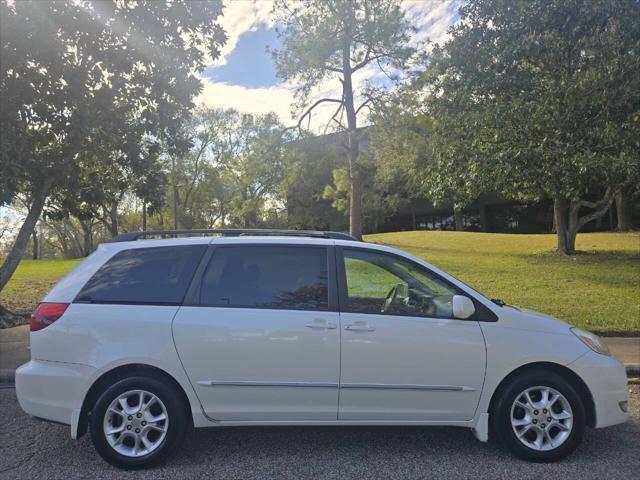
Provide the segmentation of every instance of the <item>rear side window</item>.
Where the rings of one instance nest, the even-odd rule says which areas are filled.
[[[118,253],[103,265],[86,284],[76,298],[76,302],[101,303],[148,304],[174,305],[181,303],[196,268],[207,247],[206,245],[189,245],[185,246],[157,247],[125,250]]]
[[[247,246],[217,247],[203,276],[200,292],[200,304],[211,306],[311,310],[328,310],[328,264],[327,249],[323,247]]]

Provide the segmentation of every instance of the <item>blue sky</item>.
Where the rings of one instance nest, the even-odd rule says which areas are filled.
[[[204,90],[195,103],[212,107],[235,108],[241,112],[254,113],[275,112],[285,126],[294,124],[300,112],[292,109],[296,85],[284,83],[276,77],[271,57],[266,51],[266,46],[279,47],[271,12],[273,3],[269,0],[225,0],[225,9],[221,23],[227,34],[228,40],[219,59],[203,72],[202,78]],[[407,16],[418,29],[414,40],[422,41],[428,38],[435,43],[445,41],[447,28],[458,20],[457,10],[464,0],[401,0]],[[320,86],[314,93],[314,97],[340,96],[340,85],[336,78]],[[330,104],[330,108],[316,112],[309,127],[320,132],[335,108]],[[385,82],[384,77],[373,72],[360,71],[364,74],[354,80],[356,89],[363,86],[365,81]],[[13,210],[0,207],[0,222],[16,223],[20,216]],[[366,122],[366,118],[359,118],[360,124]]]
[[[266,47],[279,48],[280,44],[274,28],[270,28],[264,24],[260,24],[256,29],[243,32],[239,37],[235,48],[226,56],[226,64],[208,67],[204,72],[206,77],[213,82],[222,82],[240,85],[250,88],[262,88],[276,85],[280,83],[277,77],[274,65],[270,54],[266,52]]]
[[[228,36],[228,42],[223,48],[221,57],[204,71],[202,77],[204,88],[196,103],[214,107],[235,108],[243,112],[262,113],[275,112],[286,126],[293,124],[300,112],[292,108],[296,85],[283,82],[276,75],[270,54],[266,52],[266,47],[278,48],[279,44],[271,12],[273,3],[269,0],[226,0],[224,13],[221,22]],[[414,38],[417,43],[428,39],[435,43],[445,41],[448,27],[458,20],[458,9],[464,0],[402,0],[402,4],[408,19],[419,29]],[[340,85],[337,79],[332,79],[317,88],[313,96],[333,96],[340,93]],[[385,83],[384,76],[374,71],[361,71],[362,75],[354,80],[356,88],[364,86],[364,82]],[[329,109],[319,110],[312,120],[311,130],[321,129],[329,114]]]

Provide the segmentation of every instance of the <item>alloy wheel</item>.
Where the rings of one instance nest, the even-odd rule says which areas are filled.
[[[162,443],[166,436],[169,423],[169,417],[165,405],[156,395],[144,390],[131,390],[120,395],[112,401],[105,413],[103,424],[103,431],[110,446],[119,453],[128,457],[140,457],[155,451]]]
[[[552,388],[544,386],[535,386],[522,391],[515,399],[511,408],[510,417],[512,428],[518,440],[527,447],[539,451],[546,451],[554,449],[563,444],[570,436],[573,426],[573,413],[569,401],[559,392]]]

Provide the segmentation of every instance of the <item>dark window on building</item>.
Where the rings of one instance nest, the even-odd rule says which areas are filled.
[[[200,295],[200,304],[209,306],[244,307],[309,310],[326,310],[328,306],[328,268],[327,249],[322,247],[262,246],[217,247],[203,277]]]
[[[181,303],[196,268],[207,246],[203,245],[157,247],[125,250],[118,253],[103,265],[87,283],[76,298],[77,302],[104,303],[147,304],[177,304]]]

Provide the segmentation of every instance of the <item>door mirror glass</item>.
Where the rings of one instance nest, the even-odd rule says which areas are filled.
[[[463,319],[467,319],[472,316],[475,312],[475,307],[471,299],[465,296],[461,295],[454,295],[452,299],[452,304],[453,314],[454,318]]]

